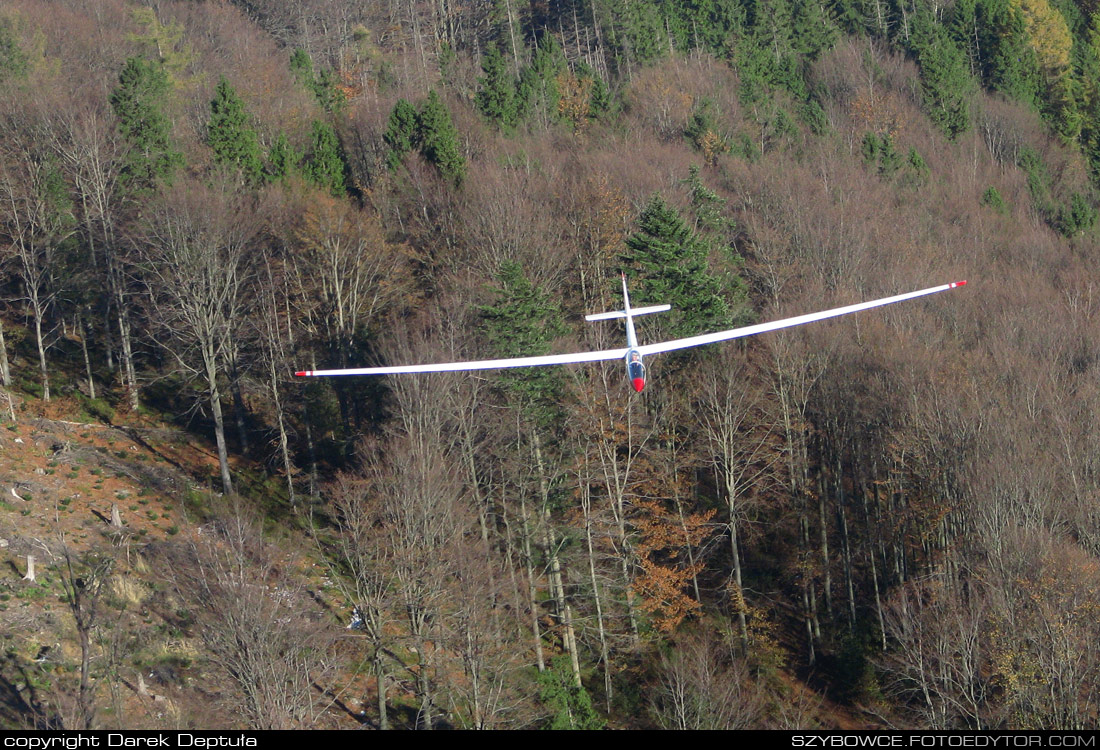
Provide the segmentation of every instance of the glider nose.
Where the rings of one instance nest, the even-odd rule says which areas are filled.
[[[643,389],[645,385],[645,378],[632,378],[632,384],[635,391],[640,393]]]

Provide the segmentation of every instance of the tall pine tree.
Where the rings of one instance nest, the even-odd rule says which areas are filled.
[[[653,197],[638,220],[640,230],[626,240],[627,251],[621,257],[638,278],[635,282],[638,304],[669,303],[673,309],[662,317],[662,323],[667,323],[666,331],[674,337],[687,336],[728,327],[732,319],[731,311],[724,297],[721,281],[709,271],[707,263],[708,245],[688,227],[677,211],[658,194]]]
[[[326,190],[335,197],[345,196],[347,192],[345,176],[346,167],[341,146],[332,125],[319,121],[313,121],[310,152],[304,168],[305,177],[316,186]]]
[[[151,61],[136,57],[128,59],[119,79],[119,83],[110,96],[110,103],[119,120],[119,129],[129,146],[122,168],[121,179],[126,187],[136,193],[154,188],[159,183],[170,184],[175,169],[183,164],[183,157],[171,144],[171,123],[162,110],[170,85],[167,73],[161,66]]]
[[[257,134],[240,98],[223,76],[218,83],[211,105],[211,117],[207,127],[207,143],[212,148],[216,163],[238,168],[245,181],[252,186],[262,182],[263,162]]]
[[[465,175],[466,164],[458,146],[458,133],[452,122],[450,114],[442,100],[435,91],[431,91],[418,116],[418,125],[420,149],[423,156],[438,169],[442,176],[456,184],[460,184]]]

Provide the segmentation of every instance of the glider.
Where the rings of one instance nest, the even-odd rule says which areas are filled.
[[[299,377],[316,377],[354,375],[375,375],[467,371],[540,366],[622,359],[625,365],[627,377],[635,391],[641,392],[646,384],[645,356],[709,344],[749,336],[849,314],[957,288],[967,284],[965,280],[889,297],[780,320],[712,333],[651,344],[638,345],[634,323],[634,317],[670,310],[671,306],[667,304],[647,307],[631,308],[624,274],[623,279],[624,309],[585,316],[588,321],[625,319],[627,343],[625,348],[564,354],[460,362],[413,365],[302,371],[294,373]]]

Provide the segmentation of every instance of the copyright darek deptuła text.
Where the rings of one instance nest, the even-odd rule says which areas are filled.
[[[231,734],[199,734],[179,733],[137,735],[110,733],[40,736],[13,736],[3,737],[3,748],[18,748],[22,750],[76,750],[87,747],[102,748],[116,747],[121,748],[171,748],[258,747],[258,738],[241,733]]]

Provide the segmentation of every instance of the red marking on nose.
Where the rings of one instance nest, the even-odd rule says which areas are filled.
[[[641,392],[645,385],[645,378],[633,378],[632,383],[633,387],[636,392]]]

